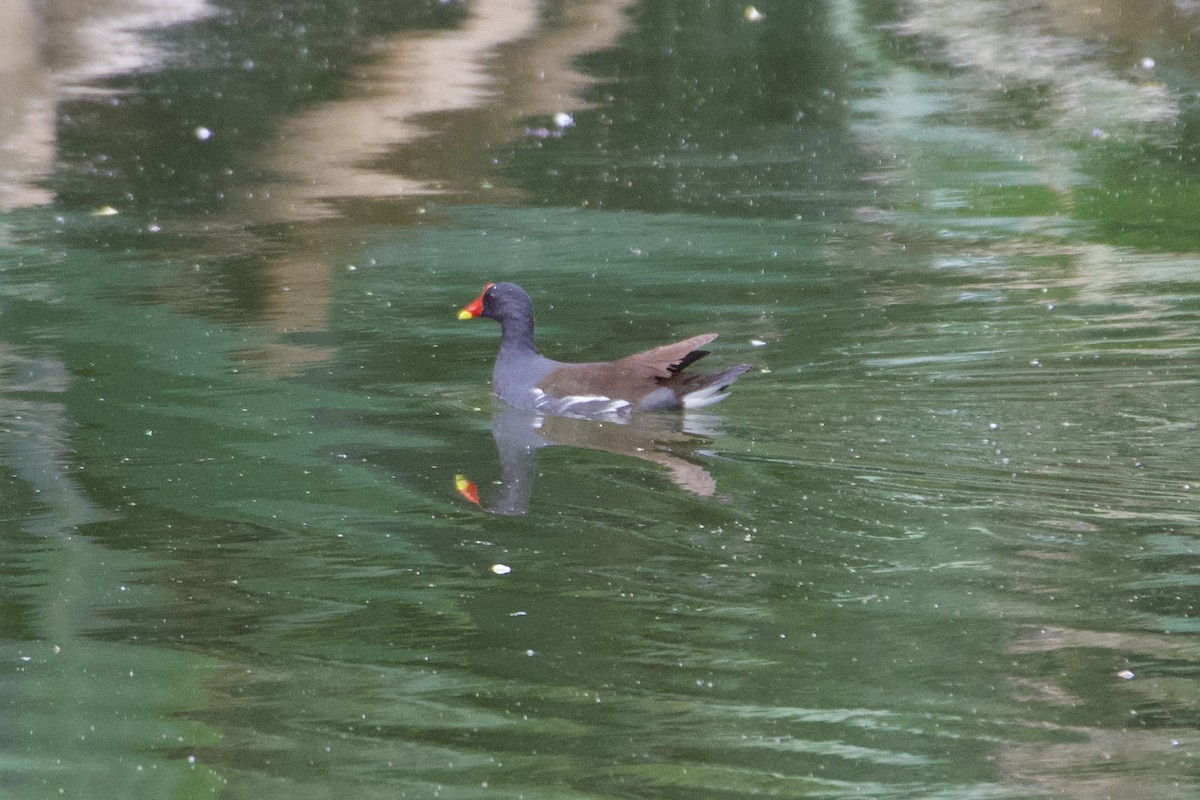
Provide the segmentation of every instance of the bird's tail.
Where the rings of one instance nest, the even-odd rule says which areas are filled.
[[[741,364],[723,372],[709,375],[698,376],[691,382],[696,384],[695,389],[689,386],[689,390],[680,397],[684,409],[694,409],[703,408],[719,402],[728,396],[728,388],[743,374],[752,368],[750,364]]]

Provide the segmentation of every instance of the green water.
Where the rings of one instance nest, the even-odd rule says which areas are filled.
[[[220,4],[143,31],[141,65],[81,76],[68,55],[47,64],[52,158],[0,166],[0,781],[4,798],[724,798],[728,797],[1191,798],[1200,790],[1200,594],[1200,189],[1200,49],[1185,35],[1198,21],[1162,1],[1132,19],[1111,7],[829,2],[742,4]],[[599,360],[708,330],[721,333],[706,363],[756,366],[711,413],[617,425],[547,419],[539,432],[496,411],[488,391],[497,327],[453,318],[487,280],[518,280],[535,296],[542,350],[563,360]],[[498,448],[516,434],[544,443],[514,476]],[[484,512],[457,494],[456,474],[476,482]]]

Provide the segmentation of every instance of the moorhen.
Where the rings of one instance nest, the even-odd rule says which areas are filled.
[[[484,316],[499,322],[502,336],[493,374],[493,392],[514,407],[572,416],[621,417],[634,410],[665,410],[701,408],[723,400],[730,385],[751,368],[744,363],[721,372],[710,374],[684,373],[685,368],[709,353],[699,348],[715,339],[717,334],[703,334],[609,362],[565,363],[544,357],[535,346],[532,299],[515,283],[488,283],[479,297],[458,312],[461,320]]]

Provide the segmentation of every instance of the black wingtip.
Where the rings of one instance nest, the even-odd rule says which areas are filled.
[[[674,363],[667,366],[667,370],[672,376],[686,369],[689,365],[702,358],[710,354],[711,351],[703,350],[693,350]]]

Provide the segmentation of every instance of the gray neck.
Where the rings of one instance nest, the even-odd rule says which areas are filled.
[[[502,333],[500,348],[501,357],[531,354],[537,355],[539,352],[534,341],[534,322],[532,316],[525,316],[520,318],[514,317],[506,318],[500,322]]]

